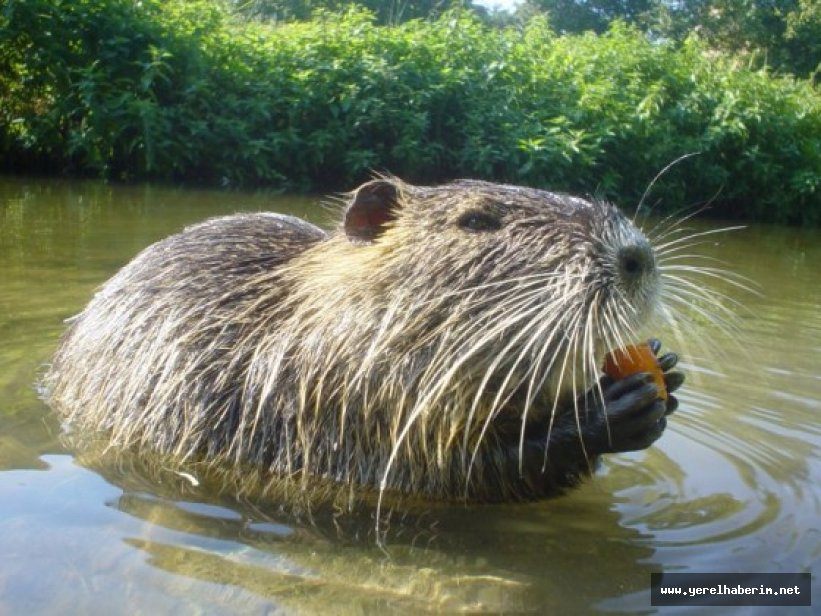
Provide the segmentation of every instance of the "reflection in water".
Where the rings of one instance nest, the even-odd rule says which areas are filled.
[[[602,507],[602,493],[583,493],[575,502],[507,507],[441,509],[420,524],[406,518],[400,524],[408,534],[395,537],[385,553],[369,542],[341,538],[329,519],[317,516],[311,523],[276,517],[254,504],[231,502],[180,484],[179,491],[165,484],[151,492],[142,491],[142,479],[130,475],[124,489],[73,463],[69,456],[45,456],[49,471],[7,471],[0,487],[0,544],[8,558],[38,566],[36,577],[21,567],[8,574],[5,596],[20,600],[19,588],[28,588],[44,611],[63,611],[71,605],[97,606],[98,593],[104,595],[102,605],[112,604],[125,585],[141,587],[133,606],[150,606],[167,597],[185,597],[215,612],[230,606],[231,611],[268,604],[312,612],[357,613],[364,609],[400,608],[411,612],[443,610],[523,611],[548,608],[583,610],[589,601],[645,587],[649,568],[635,564],[653,554],[633,529],[618,525],[617,515]],[[86,581],[78,596],[78,576]],[[157,578],[157,569],[174,575]],[[585,579],[578,594],[578,578]]]
[[[758,283],[762,296],[743,296],[742,336],[735,341],[703,324],[704,344],[687,344],[684,360],[689,379],[681,394],[681,405],[660,443],[649,451],[609,457],[595,480],[566,497],[540,503],[482,507],[412,506],[392,516],[387,547],[383,552],[372,541],[373,518],[367,508],[342,515],[334,508],[297,509],[250,490],[198,475],[199,485],[172,471],[119,456],[106,461],[66,450],[57,421],[38,400],[32,384],[54,347],[64,319],[84,306],[94,288],[147,244],[206,216],[242,210],[274,209],[323,221],[325,214],[310,200],[267,195],[69,182],[0,180],[0,554],[0,613],[157,612],[198,609],[205,613],[263,611],[275,606],[298,612],[429,611],[647,611],[649,571],[816,571],[821,553],[818,444],[821,440],[821,289],[818,284],[821,256],[820,233],[758,226],[711,240],[698,249]],[[739,296],[716,280],[717,290]]]

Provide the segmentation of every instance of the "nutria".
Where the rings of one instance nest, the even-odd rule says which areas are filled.
[[[644,235],[614,205],[541,190],[467,180],[425,188],[385,177],[369,181],[348,196],[342,224],[330,233],[294,217],[266,213],[237,215],[207,220],[148,247],[105,284],[81,314],[72,319],[46,377],[47,399],[75,431],[103,433],[117,446],[146,448],[181,459],[200,459],[216,465],[253,465],[274,475],[305,479],[312,477],[438,499],[462,498],[485,501],[538,498],[574,485],[591,472],[600,454],[646,448],[661,435],[677,399],[660,400],[651,375],[640,374],[617,381],[598,376],[603,353],[632,341],[661,301],[662,277],[655,252]],[[683,381],[673,353],[661,357],[667,388],[673,392]]]

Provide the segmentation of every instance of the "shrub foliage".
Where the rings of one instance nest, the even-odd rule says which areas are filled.
[[[449,12],[434,21],[413,20],[394,26],[377,26],[372,14],[357,9],[340,14],[316,13],[311,21],[274,25],[236,20],[225,5],[207,0],[5,0],[0,6],[0,154],[4,167],[129,179],[146,178],[252,185],[262,184],[302,190],[348,188],[375,170],[387,170],[414,181],[439,181],[460,176],[472,176],[600,195],[630,207],[660,169],[684,153],[700,152],[678,165],[659,182],[649,199],[670,210],[717,196],[713,211],[731,217],[812,224],[821,222],[821,119],[818,90],[809,82],[746,68],[738,59],[708,51],[695,38],[678,47],[654,42],[619,22],[602,35],[557,36],[542,17],[532,18],[524,28],[491,28],[467,13]]]

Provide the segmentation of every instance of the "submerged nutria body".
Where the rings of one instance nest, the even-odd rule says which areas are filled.
[[[370,181],[351,195],[341,228],[328,233],[294,217],[266,214],[237,215],[206,221],[150,246],[106,283],[66,332],[46,379],[49,401],[76,430],[106,432],[115,445],[144,447],[184,459],[204,459],[213,464],[250,464],[284,477],[318,477],[432,497],[489,500],[539,497],[579,482],[601,453],[644,448],[660,436],[676,398],[661,403],[656,387],[645,374],[615,382],[597,380],[603,352],[632,340],[659,303],[662,282],[654,253],[646,238],[612,205],[538,190],[466,180],[439,187],[415,187],[390,178]],[[670,390],[681,384],[678,373],[666,373]],[[661,359],[666,371],[676,362],[672,354]]]

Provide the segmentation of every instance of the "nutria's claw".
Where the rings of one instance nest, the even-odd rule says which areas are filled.
[[[679,359],[677,353],[668,353],[658,358],[658,362],[660,367],[662,371],[666,372],[672,369],[677,363]]]
[[[679,372],[665,372],[664,375],[665,386],[668,394],[666,403],[667,409],[667,414],[674,412],[678,406],[678,399],[671,394],[682,385],[685,379],[684,373]]]
[[[664,373],[664,380],[668,395],[665,414],[669,415],[677,409],[678,405],[678,401],[675,396],[670,395],[682,385],[685,379],[684,374],[676,371],[672,371],[679,361],[679,356],[675,353],[671,352],[665,354],[658,358],[658,362],[660,367]],[[661,348],[661,342],[654,338],[647,341],[654,354],[658,355]]]

